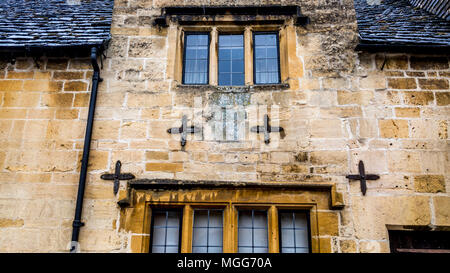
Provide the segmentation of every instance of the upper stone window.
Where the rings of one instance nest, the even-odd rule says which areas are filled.
[[[251,7],[172,7],[161,10],[163,15],[155,20],[155,24],[169,28],[169,42],[168,77],[174,79],[181,86],[188,86],[203,85],[223,87],[239,87],[263,85],[281,85],[289,86],[292,79],[301,64],[293,62],[290,56],[296,54],[296,48],[293,42],[296,38],[295,26],[307,23],[307,17],[301,16],[299,7],[293,6],[279,6]]]

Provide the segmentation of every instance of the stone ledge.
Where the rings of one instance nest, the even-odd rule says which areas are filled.
[[[335,183],[328,183],[286,182],[243,182],[221,181],[211,181],[203,180],[195,181],[166,179],[139,179],[137,180],[132,180],[127,183],[127,191],[126,198],[119,200],[118,205],[123,208],[131,206],[132,202],[131,197],[131,192],[133,189],[138,190],[153,190],[157,189],[164,190],[189,189],[209,189],[213,188],[236,189],[284,189],[297,190],[330,191],[331,199],[330,207],[333,209],[342,209],[344,206],[343,197],[341,193],[337,192]]]
[[[241,92],[264,91],[279,91],[285,89],[289,89],[290,85],[287,83],[282,83],[278,84],[260,84],[256,85],[238,86],[226,86],[204,85],[196,85],[180,84],[176,85],[176,90],[191,91],[212,91],[231,92],[229,93],[237,92]]]

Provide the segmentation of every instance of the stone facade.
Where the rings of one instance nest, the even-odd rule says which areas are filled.
[[[87,224],[80,232],[80,250],[88,252],[132,252],[135,235],[121,225],[121,211],[116,202],[124,197],[126,182],[122,180],[120,193],[114,197],[111,181],[100,180],[101,173],[112,172],[116,161],[121,160],[123,172],[130,172],[139,178],[163,178],[185,180],[218,180],[222,181],[334,183],[343,197],[345,207],[340,210],[321,209],[317,212],[323,215],[319,230],[324,230],[321,243],[329,252],[389,252],[387,229],[391,227],[414,226],[450,229],[450,170],[449,166],[450,78],[449,56],[355,52],[357,33],[353,1],[288,1],[211,1],[116,0],[111,30],[112,38],[102,70],[98,96],[82,220]],[[69,249],[90,91],[92,71],[89,59],[42,57],[36,62],[30,58],[19,58],[14,62],[0,61],[0,252],[64,252]],[[240,91],[181,87],[172,76],[176,48],[172,42],[177,26],[172,25],[167,28],[152,27],[151,20],[160,14],[160,7],[175,5],[231,5],[267,4],[298,5],[311,22],[307,26],[291,28],[295,39],[289,41],[289,61],[296,70],[289,75],[287,88]],[[262,136],[253,135],[242,141],[218,141],[189,136],[186,147],[180,147],[179,135],[169,135],[166,130],[180,125],[182,115],[187,115],[190,122],[194,117],[194,109],[201,108],[200,119],[209,119],[208,107],[223,104],[249,109],[253,106],[268,105],[270,110],[278,115],[277,123],[285,129],[284,135],[271,134],[273,144],[265,145]],[[362,196],[358,182],[349,182],[344,176],[357,172],[358,160],[363,160],[369,173],[380,174],[380,180],[369,181],[367,195]],[[262,115],[249,113],[248,127],[262,123]]]

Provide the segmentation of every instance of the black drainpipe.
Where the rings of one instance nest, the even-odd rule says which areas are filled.
[[[73,228],[70,253],[75,253],[79,251],[79,246],[78,241],[80,229],[84,224],[81,220],[83,202],[88,164],[92,132],[93,122],[96,103],[97,91],[99,82],[103,80],[100,77],[100,71],[99,66],[97,60],[97,54],[98,49],[94,47],[91,50],[91,61],[93,68],[94,72],[92,78],[92,86],[89,106],[88,117],[86,128],[83,151],[78,191],[76,205],[75,214],[73,224]]]

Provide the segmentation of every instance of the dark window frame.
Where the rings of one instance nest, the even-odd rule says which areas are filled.
[[[245,253],[243,252],[239,252],[240,245],[239,244],[239,231],[240,227],[239,222],[239,215],[240,211],[252,211],[252,246],[241,246],[247,248],[252,248],[252,254],[257,253],[253,251],[255,248],[254,243],[254,237],[253,233],[255,228],[253,223],[254,219],[254,212],[256,211],[265,212],[266,216],[266,224],[267,248],[267,252],[265,253],[270,253],[270,244],[269,229],[270,231],[269,222],[269,209],[263,208],[252,207],[246,208],[247,207],[242,207],[237,210],[237,250],[236,254],[237,253]],[[263,248],[261,247],[255,247],[258,248]],[[248,227],[245,228],[248,229]]]
[[[217,86],[222,86],[229,87],[236,86],[241,87],[246,86],[245,79],[246,72],[245,69],[245,63],[246,59],[245,52],[245,33],[240,31],[238,32],[219,32],[217,35]],[[220,45],[219,41],[220,39],[220,35],[242,35],[243,39],[243,43],[242,47],[243,51],[243,69],[244,81],[242,85],[220,85],[219,83],[220,79],[219,62],[220,64],[219,53]]]
[[[280,214],[283,213],[305,213],[306,215],[307,222],[308,244],[308,253],[312,253],[312,248],[311,231],[310,216],[310,212],[309,210],[305,210],[285,209],[277,209],[278,219],[278,231],[279,237],[278,235],[279,247],[279,253],[283,253],[282,250],[282,240],[281,223],[281,219]],[[295,241],[294,243],[294,249],[295,247]]]
[[[252,31],[252,39],[253,63],[253,84],[256,85],[266,85],[281,84],[281,75],[280,54],[280,44],[279,31]],[[276,83],[257,83],[256,80],[256,52],[255,37],[256,35],[260,35],[262,34],[275,34],[276,38],[277,51],[277,55],[278,75],[278,82]]]
[[[434,231],[422,230],[388,230],[388,234],[390,249],[391,253],[450,253],[450,231]]]
[[[222,245],[220,246],[222,249],[222,252],[219,253],[223,253],[223,242],[225,227],[224,228],[225,216],[225,212],[223,208],[199,207],[201,208],[195,208],[193,209],[192,218],[192,238],[191,253],[194,253],[193,250],[194,247],[206,247],[207,251],[203,253],[217,253],[215,252],[209,252],[209,248],[212,247],[219,247],[219,246],[209,246],[208,242],[209,240],[209,232],[207,235],[207,245],[205,246],[194,246],[194,232],[195,228],[204,228],[206,227],[195,227],[195,211],[199,211],[203,210],[204,211],[208,211],[208,224],[206,228],[209,229],[210,228],[209,224],[210,212],[211,210],[220,211],[222,215],[222,226],[220,227],[222,231]],[[211,227],[214,228],[219,228],[217,227]],[[202,253],[200,252],[194,252],[197,253]]]
[[[185,85],[209,85],[210,65],[210,61],[211,41],[211,33],[208,31],[185,31],[183,35],[183,52],[182,73],[182,84]],[[186,37],[189,35],[202,35],[200,34],[206,35],[208,36],[207,65],[207,79],[206,83],[185,83],[185,76],[186,56]]]
[[[152,253],[154,234],[154,213],[155,211],[166,212],[173,211],[178,212],[180,216],[179,223],[179,231],[178,252],[176,253],[181,253],[182,235],[183,212],[183,208],[173,208],[155,207],[151,207],[151,223],[150,238],[149,253]],[[168,252],[163,252],[166,253]]]

